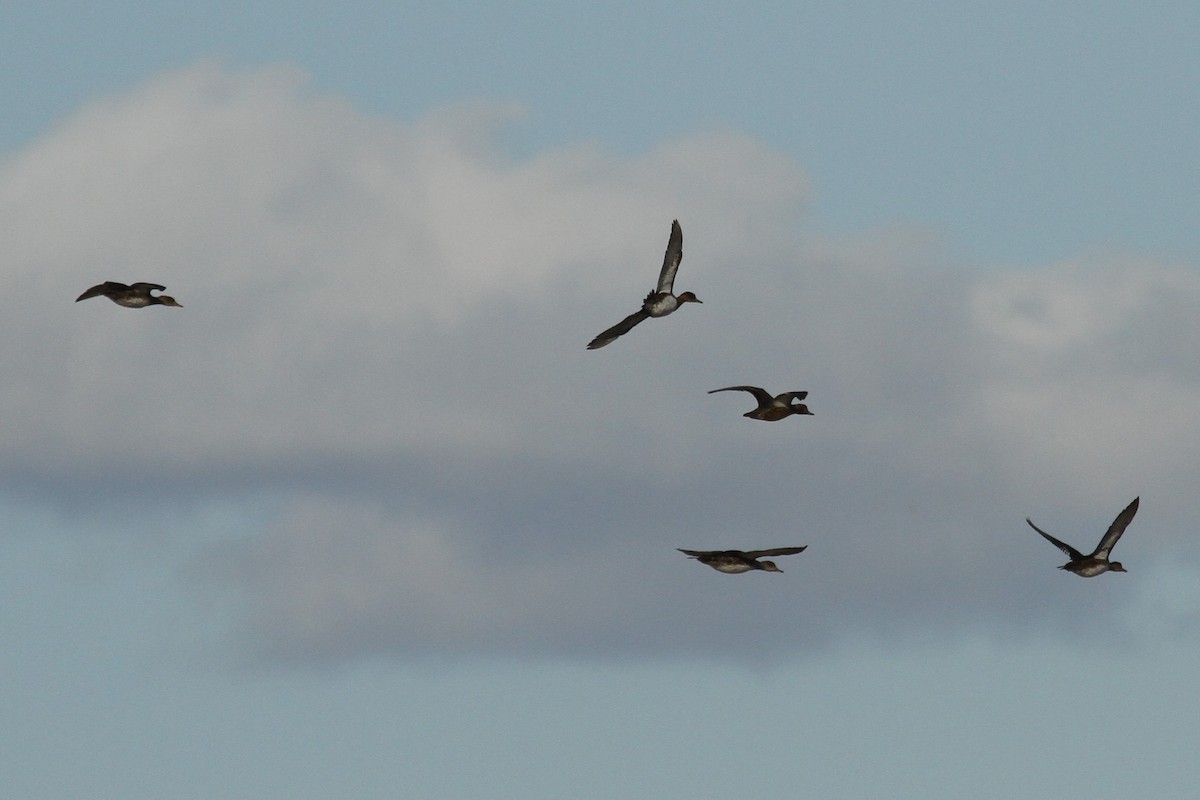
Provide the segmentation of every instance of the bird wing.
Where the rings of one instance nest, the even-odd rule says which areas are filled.
[[[753,395],[761,406],[771,404],[775,398],[766,391],[760,387],[750,386],[731,386],[715,390],[711,390],[707,393],[713,393],[733,390],[750,392]]]
[[[77,298],[76,302],[98,296],[105,296],[112,292],[127,291],[130,287],[124,284],[110,281],[107,281],[90,288],[83,293]]]
[[[767,557],[797,554],[803,552],[808,546],[803,546],[799,547],[787,547],[753,551],[747,551],[743,554],[752,559]]]
[[[790,405],[792,400],[804,400],[809,392],[806,391],[796,391],[792,392],[787,392],[779,395],[774,399],[786,405]]]
[[[637,325],[649,317],[648,311],[641,309],[597,336],[587,345],[587,349],[592,350],[604,347],[631,330]]]
[[[657,286],[657,292],[673,293],[673,285],[676,273],[682,258],[682,233],[678,220],[673,220],[671,232]]]
[[[129,286],[130,289],[140,292],[148,293],[152,290],[164,291],[167,287],[161,285],[143,282],[138,282]]]
[[[1116,518],[1102,538],[1093,555],[1102,558],[1107,558],[1111,550],[1115,545],[1137,512],[1140,498],[1134,499]]]
[[[1084,557],[1079,551],[1067,544],[1057,539],[1039,528],[1027,517],[1027,522],[1032,528],[1057,547],[1072,560],[1078,560]]]
[[[679,548],[677,550],[691,557],[696,558],[713,555],[714,553],[720,551],[695,551]]]

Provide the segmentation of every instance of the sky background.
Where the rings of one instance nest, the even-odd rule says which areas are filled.
[[[0,319],[0,479],[1,797],[23,798],[290,800],[698,797],[1191,798],[1200,779],[1200,558],[1196,554],[1200,308],[1199,6],[1191,2],[602,4],[496,3],[115,3],[0,4],[0,230],[8,302]],[[593,353],[585,343],[632,311],[655,282],[672,219],[684,227],[684,256],[675,287],[703,300]],[[1086,552],[1135,495],[1142,507],[1115,552],[1130,572],[1083,580],[1055,569],[1065,558],[1026,526],[1024,517]],[[809,546],[779,562],[785,574],[720,575],[674,550]],[[813,416],[766,423],[743,419],[750,397],[707,390],[741,383],[808,392]],[[161,282],[185,307],[128,310],[76,295],[102,280]]]

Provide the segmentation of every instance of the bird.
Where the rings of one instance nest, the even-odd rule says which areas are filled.
[[[758,403],[758,407],[742,415],[748,418],[765,421],[777,421],[792,415],[813,415],[805,404],[796,401],[804,400],[807,395],[806,391],[786,392],[773,397],[766,391],[758,387],[741,385],[743,386],[732,386],[709,391],[708,394],[733,390],[749,392],[754,396]]]
[[[758,561],[757,559],[768,556],[776,556],[796,554],[803,552],[807,546],[800,547],[788,547],[754,551],[727,550],[723,551],[696,551],[677,548],[681,552],[718,571],[729,574],[737,574],[755,570],[774,572],[784,572],[771,561]]]
[[[682,258],[682,232],[678,220],[674,220],[662,267],[656,288],[646,296],[641,309],[595,337],[586,347],[590,350],[598,349],[611,343],[649,317],[663,317],[673,312],[683,304],[689,302],[702,303],[693,292],[687,291],[677,296],[673,294],[673,285],[676,273]]]
[[[1133,500],[1115,519],[1093,552],[1086,556],[1071,546],[1057,539],[1039,528],[1028,517],[1026,521],[1032,528],[1065,553],[1071,560],[1060,567],[1082,577],[1092,577],[1108,571],[1119,572],[1128,572],[1119,561],[1109,561],[1109,554],[1138,510],[1140,497]]]
[[[116,304],[130,308],[140,308],[151,305],[160,305],[176,307],[183,307],[174,298],[164,295],[151,295],[152,290],[163,291],[167,287],[157,284],[139,282],[129,285],[111,281],[106,281],[87,290],[77,298],[76,302],[99,296],[106,296]]]

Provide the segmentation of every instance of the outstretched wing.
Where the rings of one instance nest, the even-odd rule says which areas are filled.
[[[678,551],[694,558],[699,558],[712,555],[717,551],[695,551],[679,548],[677,548]]]
[[[99,296],[105,296],[113,292],[127,291],[130,287],[124,284],[117,282],[107,281],[90,288],[83,293],[77,298],[76,302]]]
[[[161,285],[143,282],[138,282],[131,285],[129,288],[139,292],[146,292],[147,294],[152,290],[164,291],[167,287]]]
[[[1138,509],[1140,497],[1133,500],[1116,518],[1102,538],[1093,555],[1102,558],[1107,558],[1111,550],[1115,545],[1135,515]]]
[[[749,392],[754,396],[760,405],[766,405],[772,403],[774,399],[767,391],[759,387],[751,386],[731,386],[715,390],[711,390],[707,393],[713,393],[733,390]]]
[[[673,284],[677,270],[681,262],[682,256],[682,232],[678,220],[673,220],[671,232],[657,286],[657,293],[673,293]]]
[[[649,314],[643,308],[596,336],[587,346],[587,349],[592,350],[604,347],[631,330],[637,325],[648,318]]]
[[[799,400],[803,401],[806,397],[808,393],[807,391],[796,391],[792,392],[787,392],[779,395],[775,399],[788,406],[793,400]]]
[[[803,552],[808,546],[802,546],[800,547],[790,547],[778,548],[754,551],[746,551],[745,555],[750,558],[755,559],[765,557],[788,555],[797,554]]]
[[[1057,539],[1039,528],[1027,517],[1027,522],[1032,528],[1057,547],[1072,560],[1078,560],[1084,557],[1079,551],[1067,544]]]

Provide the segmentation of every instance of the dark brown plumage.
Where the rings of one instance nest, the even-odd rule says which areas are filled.
[[[1120,562],[1110,561],[1108,557],[1113,548],[1138,510],[1140,497],[1133,500],[1116,518],[1106,532],[1093,552],[1086,556],[1076,549],[1052,536],[1039,528],[1027,517],[1027,524],[1066,554],[1071,559],[1068,563],[1058,567],[1083,577],[1092,577],[1108,571],[1128,572]]]
[[[714,393],[734,390],[748,392],[753,395],[758,403],[758,407],[742,415],[749,418],[766,421],[777,421],[792,415],[813,415],[805,404],[797,402],[806,398],[808,392],[804,391],[785,392],[774,397],[760,387],[741,385],[712,390],[707,393]]]
[[[685,292],[677,296],[673,294],[673,285],[676,273],[682,258],[682,231],[679,223],[676,219],[672,224],[672,229],[656,289],[650,292],[645,298],[641,309],[595,337],[587,346],[588,350],[598,349],[605,346],[631,330],[647,318],[665,316],[677,310],[680,305],[689,302],[702,303],[692,292]]]
[[[92,287],[78,297],[75,302],[99,296],[106,296],[116,304],[130,308],[140,308],[152,305],[160,305],[176,307],[183,307],[174,298],[164,295],[152,295],[151,290],[164,291],[165,287],[157,284],[138,282],[131,285],[110,281]]]
[[[805,550],[807,546],[778,548],[755,551],[728,550],[724,551],[695,551],[677,548],[681,552],[721,572],[728,574],[737,574],[755,570],[774,572],[784,572],[771,561],[757,561],[761,557],[797,554]]]

